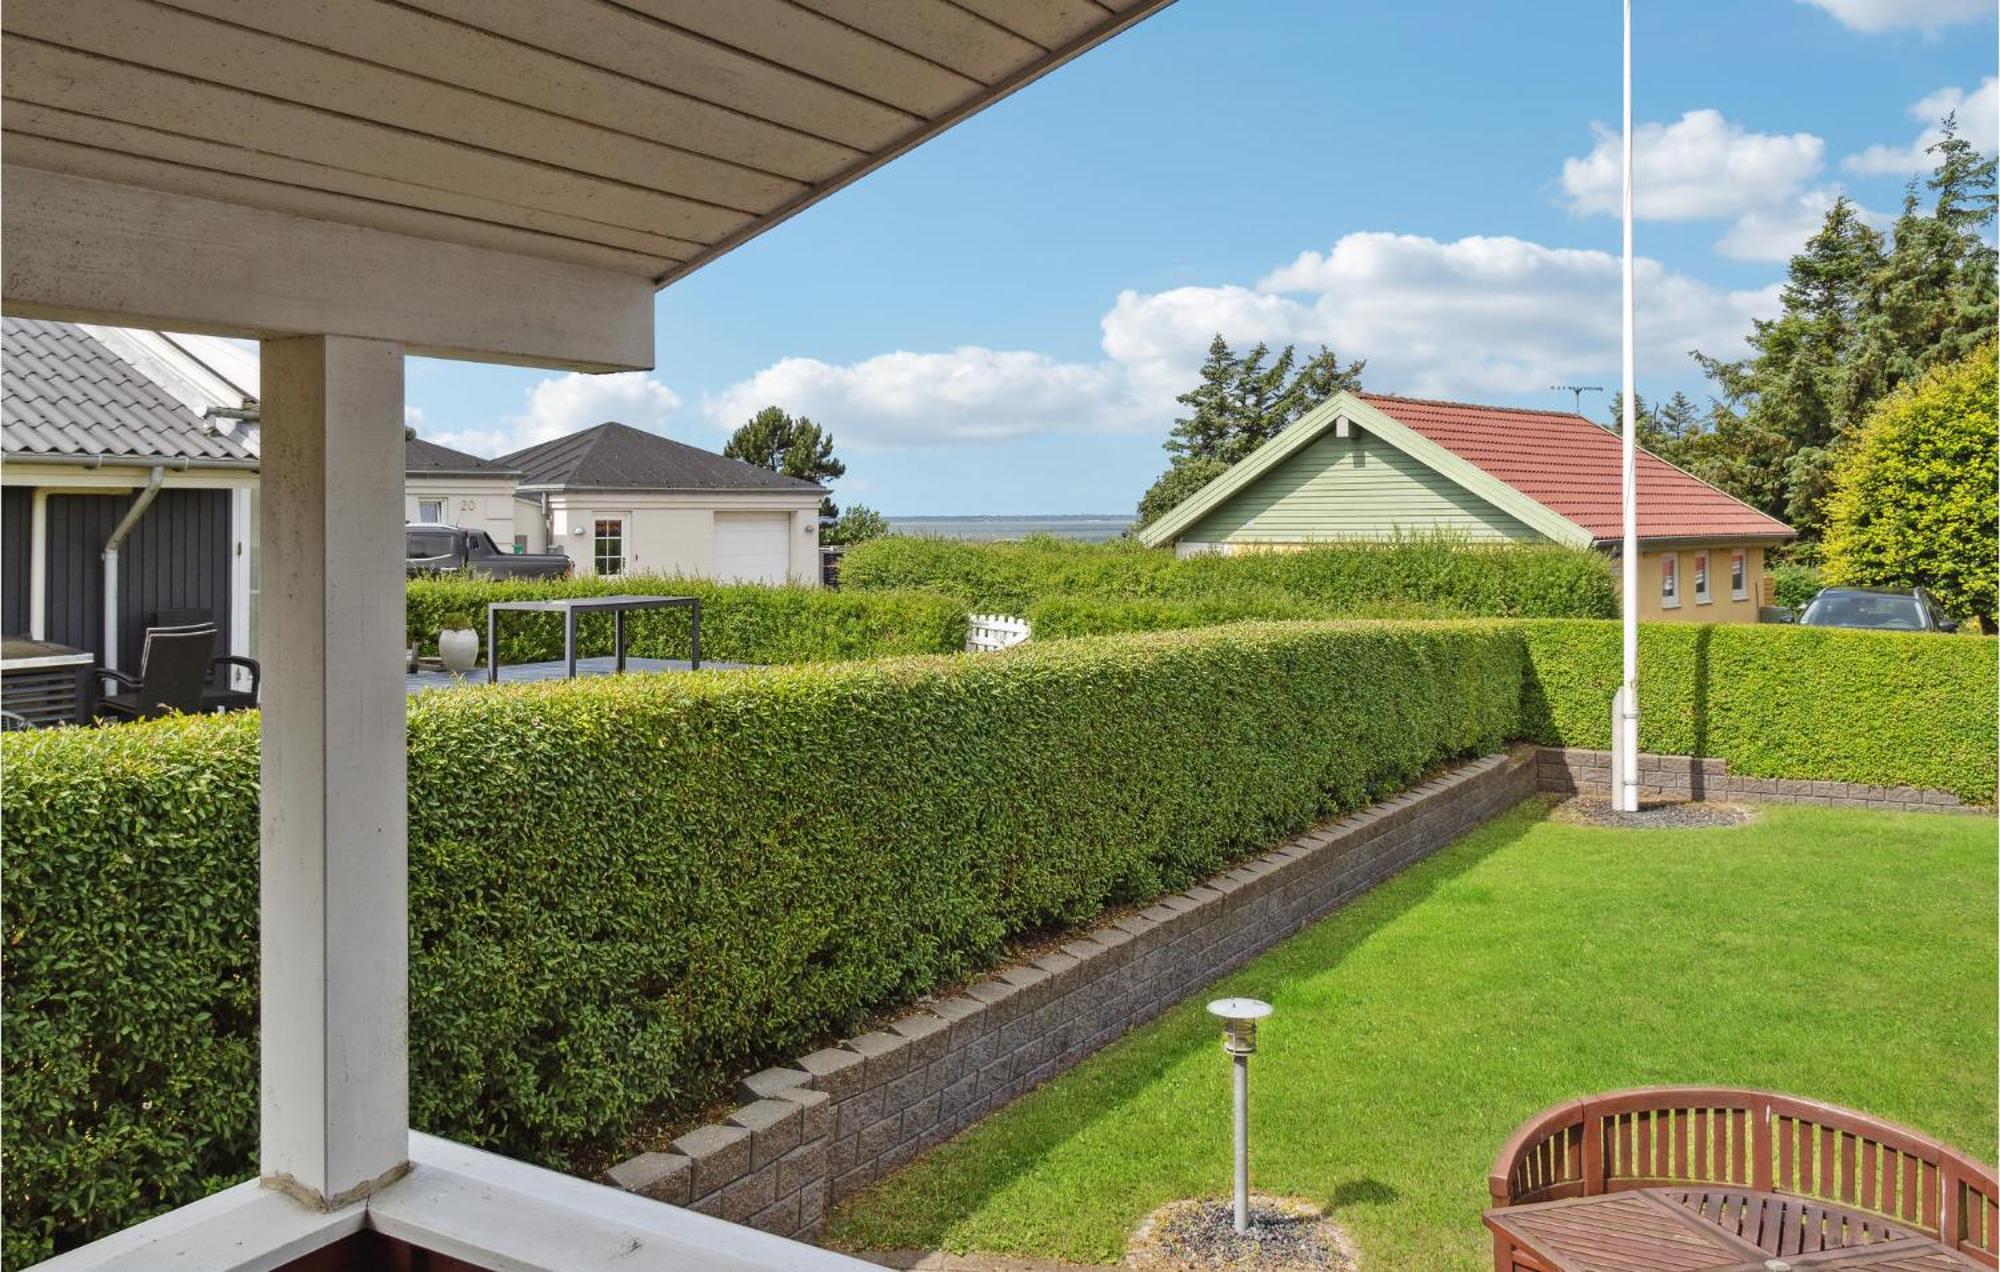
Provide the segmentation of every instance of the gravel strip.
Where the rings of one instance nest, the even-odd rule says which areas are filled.
[[[1122,1267],[1140,1272],[1164,1272],[1168,1269],[1184,1269],[1190,1272],[1353,1272],[1359,1264],[1347,1235],[1317,1208],[1303,1201],[1252,1195],[1249,1230],[1241,1235],[1234,1231],[1232,1203],[1209,1199],[1174,1202],[1151,1215],[1134,1237]]]
[[[1642,801],[1639,812],[1626,813],[1613,810],[1607,798],[1578,796],[1560,802],[1550,813],[1551,820],[1572,824],[1633,829],[1691,829],[1741,826],[1753,822],[1758,815],[1751,806],[1726,802]]]

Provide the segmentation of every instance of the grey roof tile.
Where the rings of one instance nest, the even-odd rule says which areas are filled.
[[[805,493],[822,489],[813,483],[784,475],[613,421],[504,456],[495,462],[522,472],[524,487],[589,488],[632,491],[759,491]]]
[[[86,456],[254,461],[255,455],[238,439],[211,429],[208,423],[78,326],[37,320],[8,318],[0,321],[0,450],[9,455]]]

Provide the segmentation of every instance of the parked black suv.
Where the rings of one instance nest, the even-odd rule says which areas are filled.
[[[1838,587],[1822,589],[1806,607],[1798,620],[1799,625],[1880,630],[1949,633],[1957,630],[1957,623],[1946,614],[1933,596],[1925,588],[1889,589]]]

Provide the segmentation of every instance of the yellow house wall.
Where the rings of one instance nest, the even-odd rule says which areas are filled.
[[[1643,621],[1708,623],[1756,623],[1764,575],[1764,548],[1760,546],[1698,545],[1640,553],[1639,618]],[[1664,604],[1663,591],[1664,559],[1671,554],[1678,559],[1679,606]],[[1730,557],[1740,547],[1746,554],[1747,573],[1744,598],[1733,597],[1730,586]],[[1710,564],[1710,599],[1705,603],[1698,601],[1695,592],[1696,556],[1707,551]]]

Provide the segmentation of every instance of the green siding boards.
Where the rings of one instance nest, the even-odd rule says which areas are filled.
[[[1187,543],[1287,543],[1349,539],[1387,539],[1399,533],[1449,532],[1476,541],[1539,541],[1545,535],[1385,441],[1365,432],[1344,440],[1329,431],[1285,459],[1175,537]]]

